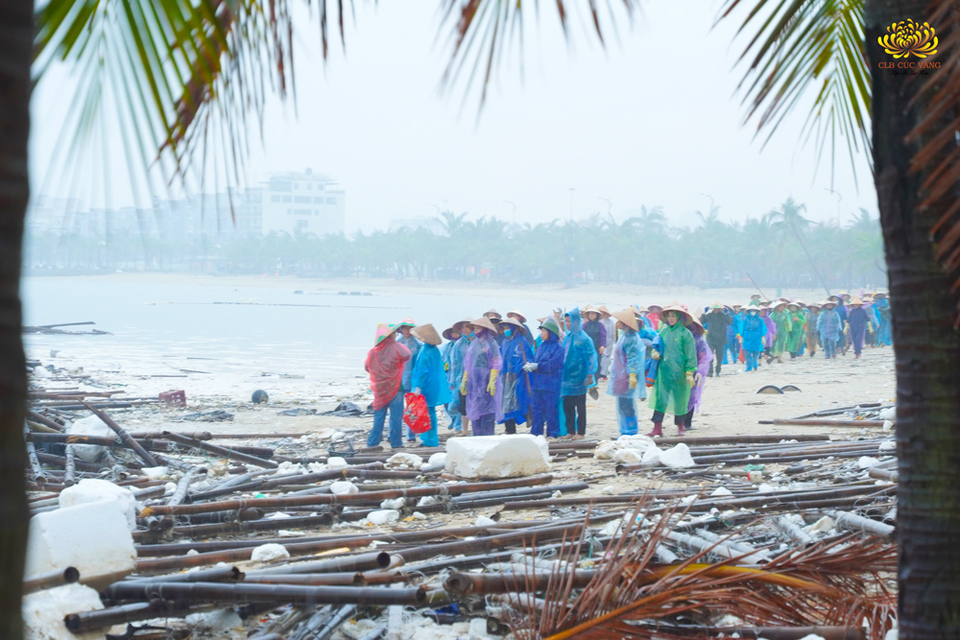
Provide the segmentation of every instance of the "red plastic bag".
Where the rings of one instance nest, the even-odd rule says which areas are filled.
[[[410,393],[406,393],[404,398],[406,407],[403,416],[403,420],[407,427],[413,432],[418,434],[426,432],[431,429],[431,423],[425,398],[423,395]]]

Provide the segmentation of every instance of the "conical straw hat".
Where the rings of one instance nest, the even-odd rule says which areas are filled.
[[[375,336],[375,346],[394,333],[396,329],[395,325],[384,323],[379,323],[376,329]]]
[[[623,310],[614,312],[610,315],[615,318],[635,331],[639,329],[639,326],[636,315],[632,309],[625,309]]]
[[[419,325],[412,329],[411,332],[415,337],[423,342],[431,345],[438,346],[442,343],[441,337],[440,336],[432,324],[426,323],[428,324]]]
[[[475,327],[483,329],[486,329],[495,334],[497,333],[497,329],[493,322],[488,318],[482,317],[475,320],[470,323]]]

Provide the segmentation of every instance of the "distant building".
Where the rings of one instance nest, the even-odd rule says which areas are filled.
[[[308,167],[304,173],[291,172],[271,174],[267,181],[262,182],[259,191],[261,195],[261,230],[265,235],[271,232],[302,233],[311,233],[319,236],[344,233],[345,227],[345,193],[336,182],[321,174],[315,174]]]

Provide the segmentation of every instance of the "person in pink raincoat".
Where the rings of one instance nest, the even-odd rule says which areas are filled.
[[[381,323],[377,328],[375,338],[375,346],[368,353],[365,363],[365,369],[369,374],[373,395],[374,423],[367,439],[367,446],[372,447],[379,445],[382,440],[383,425],[389,410],[389,424],[388,437],[392,448],[403,448],[402,435],[403,393],[401,386],[405,365],[411,357],[410,349],[394,340],[395,326]]]

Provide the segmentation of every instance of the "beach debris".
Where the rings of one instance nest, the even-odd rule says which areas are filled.
[[[263,404],[269,402],[269,397],[266,391],[260,389],[256,389],[253,393],[251,397],[252,404]]]
[[[543,437],[523,434],[513,435],[491,436],[479,438],[454,438],[447,441],[447,456],[445,462],[446,471],[457,476],[465,478],[504,478],[528,476],[546,471],[550,469],[548,445]]]

